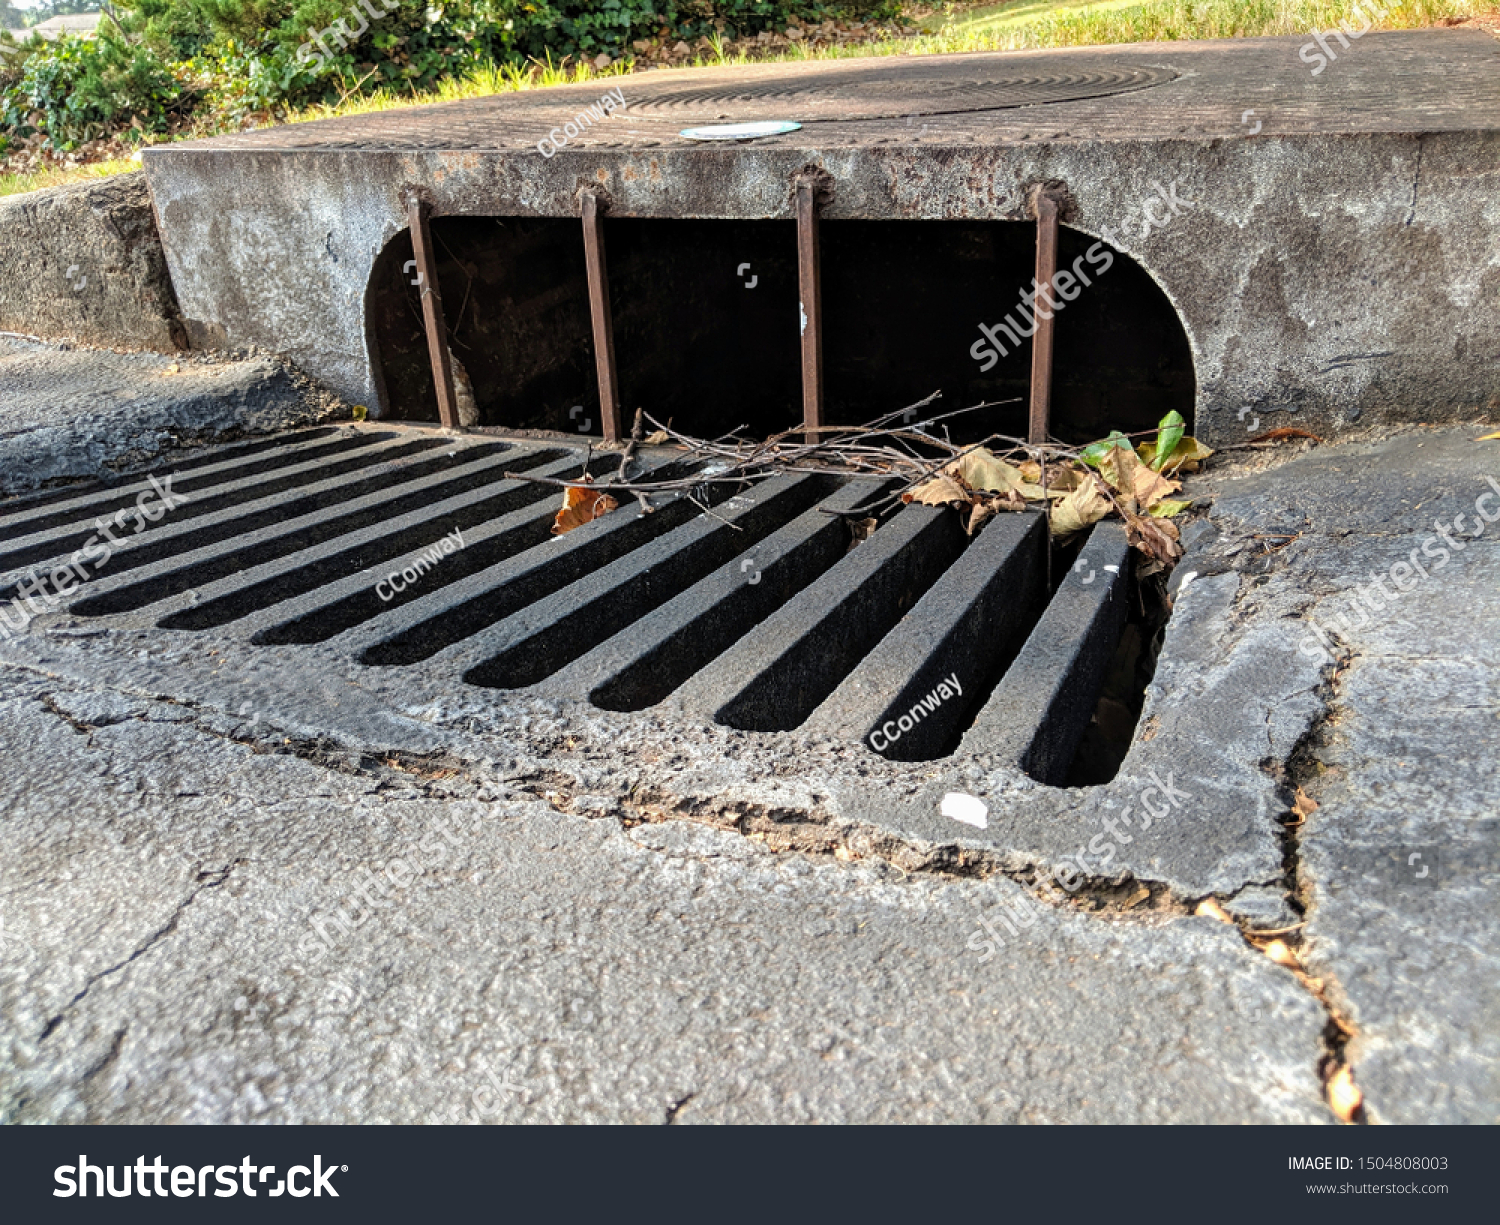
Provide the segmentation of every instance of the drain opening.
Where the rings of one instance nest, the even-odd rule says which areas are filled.
[[[821,223],[824,379],[827,421],[852,426],[942,391],[942,410],[1009,400],[1015,402],[967,414],[949,427],[955,442],[975,441],[991,433],[1024,436],[1031,361],[1024,298],[1035,271],[1035,225],[1017,222],[832,220]],[[606,218],[610,300],[619,388],[627,422],[637,406],[687,433],[710,438],[738,427],[762,437],[796,426],[803,413],[796,222]],[[598,436],[602,431],[580,223],[568,219],[434,218],[431,223],[451,351],[464,370],[482,426]],[[1173,408],[1191,422],[1196,387],[1187,336],[1165,294],[1132,258],[1065,226],[1060,234],[1059,267],[1075,278],[1075,297],[1057,312],[1052,432],[1065,442],[1089,442],[1113,429],[1144,432]],[[404,233],[380,257],[368,291],[372,325],[391,417],[435,421],[436,405],[418,291],[400,271],[411,245]],[[994,360],[973,351],[986,342],[981,324],[1007,349]],[[998,328],[1009,317],[1016,324],[1013,344]]]

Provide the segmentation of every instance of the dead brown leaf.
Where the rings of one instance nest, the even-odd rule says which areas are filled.
[[[1292,809],[1293,813],[1299,820],[1303,820],[1320,806],[1308,796],[1299,785],[1296,791],[1294,802]]]
[[[878,520],[872,517],[849,521],[849,525],[855,544],[869,539],[878,527]]]
[[[568,486],[564,492],[562,508],[557,512],[551,531],[552,535],[561,535],[584,525],[617,508],[620,503],[608,494],[599,493],[584,486]]]
[[[1090,526],[1107,516],[1113,508],[1113,503],[1100,489],[1097,481],[1090,479],[1065,495],[1053,505],[1051,517],[1052,534],[1060,538],[1070,536]]]
[[[971,494],[952,476],[944,474],[927,481],[902,495],[902,502],[929,506],[950,505],[967,505],[973,500]]]
[[[1149,887],[1141,886],[1121,904],[1123,909],[1131,909],[1143,902],[1149,899],[1150,895]]]
[[[1000,506],[997,500],[985,499],[974,503],[965,528],[966,534],[972,536],[987,519],[998,513]]]
[[[1126,510],[1124,515],[1129,543],[1144,552],[1164,567],[1172,565],[1183,553],[1176,526],[1169,521],[1139,514]]]
[[[648,445],[664,445],[670,442],[671,437],[666,430],[658,430],[644,437],[643,442]]]
[[[986,448],[981,447],[968,452],[944,468],[944,472],[958,478],[976,492],[993,493],[1015,493],[1028,500],[1039,500],[1044,496],[1041,486],[1026,481],[1019,468],[1001,459]]]
[[[1099,470],[1104,479],[1119,493],[1133,499],[1142,509],[1148,509],[1165,498],[1169,494],[1180,489],[1180,483],[1166,477],[1147,466],[1134,451],[1116,447],[1107,451],[1099,463]]]

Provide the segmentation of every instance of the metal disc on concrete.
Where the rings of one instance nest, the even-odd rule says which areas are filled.
[[[785,121],[763,121],[758,122],[710,125],[685,129],[679,134],[685,138],[704,141],[741,140],[784,134],[802,129],[801,123]]]

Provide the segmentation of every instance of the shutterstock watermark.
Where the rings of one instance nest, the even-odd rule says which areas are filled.
[[[1324,620],[1343,636],[1369,625],[1373,617],[1391,608],[1400,596],[1412,592],[1418,585],[1418,575],[1423,582],[1447,566],[1455,554],[1465,551],[1468,541],[1476,540],[1484,534],[1487,524],[1500,520],[1500,508],[1490,514],[1485,505],[1500,500],[1500,484],[1491,476],[1484,479],[1490,488],[1476,497],[1474,505],[1474,530],[1470,533],[1464,526],[1467,515],[1458,513],[1450,524],[1440,519],[1434,521],[1435,531],[1405,557],[1391,564],[1385,575],[1371,574],[1369,584],[1356,587],[1348,611],[1340,615],[1324,615]],[[1335,660],[1334,642],[1327,627],[1309,617],[1309,630],[1297,647],[1300,655],[1327,664]],[[1388,579],[1394,591],[1388,590],[1383,579]]]
[[[388,910],[396,904],[390,888],[403,892],[424,872],[443,866],[453,854],[452,849],[463,845],[458,833],[473,834],[480,816],[462,803],[449,807],[421,838],[413,841],[402,853],[389,859],[378,874],[367,867],[357,868],[353,874],[360,882],[352,885],[334,912],[326,917],[313,916],[308,923],[311,928],[298,945],[298,953],[315,963],[334,952],[340,935],[346,936],[365,924],[377,910]]]
[[[76,1165],[59,1165],[54,1172],[54,1198],[89,1197],[92,1179],[94,1197],[209,1197],[227,1198],[242,1194],[251,1198],[263,1193],[272,1198],[287,1194],[299,1198],[306,1195],[340,1197],[331,1180],[335,1173],[347,1171],[348,1165],[323,1164],[321,1154],[315,1154],[312,1165],[292,1165],[284,1176],[267,1187],[266,1183],[276,1172],[276,1165],[256,1166],[247,1154],[239,1165],[167,1166],[158,1154],[150,1165],[142,1155],[132,1164],[99,1166],[90,1164],[86,1155],[80,1155]],[[115,1189],[117,1168],[120,1174],[121,1188]],[[213,1177],[214,1189],[210,1192],[209,1177]]]
[[[1093,282],[1085,266],[1092,269],[1094,277],[1101,276],[1113,266],[1115,255],[1108,247],[1120,247],[1121,239],[1114,227],[1100,227],[1105,239],[1095,242],[1067,268],[1059,268],[1048,284],[1040,284],[1033,276],[1030,288],[1021,291],[1019,305],[995,325],[978,324],[982,338],[970,347],[971,356],[981,363],[980,373],[987,372],[1014,348],[1020,348],[1023,339],[1034,336],[1039,320],[1050,320]],[[1168,189],[1151,182],[1154,193],[1123,215],[1127,221],[1139,210],[1145,223],[1138,236],[1143,239],[1155,228],[1165,228],[1179,214],[1194,207],[1194,202],[1177,196],[1178,182],[1174,181]],[[1158,217],[1157,205],[1165,209]]]
[[[1033,868],[1033,879],[1025,887],[1043,894],[1054,903],[1062,901],[1055,885],[1060,885],[1068,893],[1076,893],[1086,876],[1103,871],[1114,858],[1118,843],[1127,845],[1193,796],[1173,786],[1174,775],[1169,772],[1164,783],[1155,770],[1148,772],[1155,786],[1144,788],[1119,816],[1101,819],[1102,831],[1070,856],[1061,857],[1049,875]],[[1043,909],[1031,892],[1024,892],[1019,898],[998,908],[994,915],[1013,937],[1019,937],[1020,929],[1032,926]],[[981,913],[978,927],[970,934],[966,948],[981,953],[980,964],[988,961],[1005,942],[990,916]],[[1131,815],[1136,803],[1140,803],[1142,822],[1136,834],[1125,833],[1126,829],[1132,828]],[[1098,857],[1098,863],[1090,866],[1089,856]]]
[[[1354,0],[1351,9],[1352,14],[1364,18],[1366,24],[1355,30],[1347,22],[1329,31],[1313,31],[1313,40],[1303,45],[1299,50],[1299,59],[1309,65],[1313,76],[1321,74],[1337,57],[1337,53],[1329,46],[1328,38],[1335,38],[1343,49],[1349,49],[1353,40],[1357,40],[1372,29],[1375,21],[1384,17],[1391,5],[1379,3],[1374,0]]]
[[[560,128],[555,128],[536,145],[538,150],[548,159],[581,134],[582,130],[607,117],[616,109],[626,109],[622,87],[617,87],[601,98],[599,102],[591,104]],[[552,145],[550,151],[543,146]]]
[[[114,528],[122,531],[132,515],[136,521],[134,534],[139,535],[151,523],[159,521],[170,511],[190,501],[186,495],[171,491],[174,473],[160,481],[153,475],[148,478],[151,488],[140,493],[133,508],[121,508],[109,519],[98,518],[94,524],[99,530],[64,564],[56,566],[44,576],[38,577],[34,570],[28,571],[28,578],[20,583],[8,610],[0,606],[0,635],[7,639],[26,630],[34,617],[58,607],[62,600],[74,593],[78,583],[86,583],[92,577],[85,567],[87,561],[96,576],[117,552],[130,542],[117,539]],[[152,505],[153,496],[160,502]]]
[[[371,19],[378,21],[396,11],[399,6],[398,0],[391,0],[387,8],[382,0],[376,0],[381,6],[378,10],[371,0],[360,0],[349,10],[353,20],[358,22],[358,29],[350,29],[349,19],[341,18],[324,30],[312,32],[297,50],[297,61],[314,73],[321,73],[333,59],[334,53],[327,44],[332,41],[341,51],[353,45],[369,28]]]

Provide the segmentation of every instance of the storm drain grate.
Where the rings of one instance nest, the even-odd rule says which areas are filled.
[[[186,632],[222,631],[268,647],[319,643],[369,668],[434,670],[472,687],[543,693],[623,713],[669,704],[685,716],[758,733],[797,730],[865,744],[890,760],[924,761],[960,753],[1023,769],[1041,782],[1061,783],[1091,714],[1126,615],[1129,550],[1119,525],[1098,524],[1084,546],[1090,571],[1067,570],[1053,589],[1044,518],[1032,513],[995,516],[970,540],[951,510],[894,504],[858,545],[848,527],[874,504],[891,507],[890,486],[878,480],[793,472],[742,490],[707,484],[646,514],[628,505],[559,537],[551,533],[558,488],[515,476],[576,480],[585,456],[573,446],[376,427],[306,431],[277,441],[218,450],[176,465],[171,474],[56,492],[0,508],[0,614],[9,635],[55,606],[74,616]],[[640,461],[659,478],[693,473],[680,453],[650,453]]]

